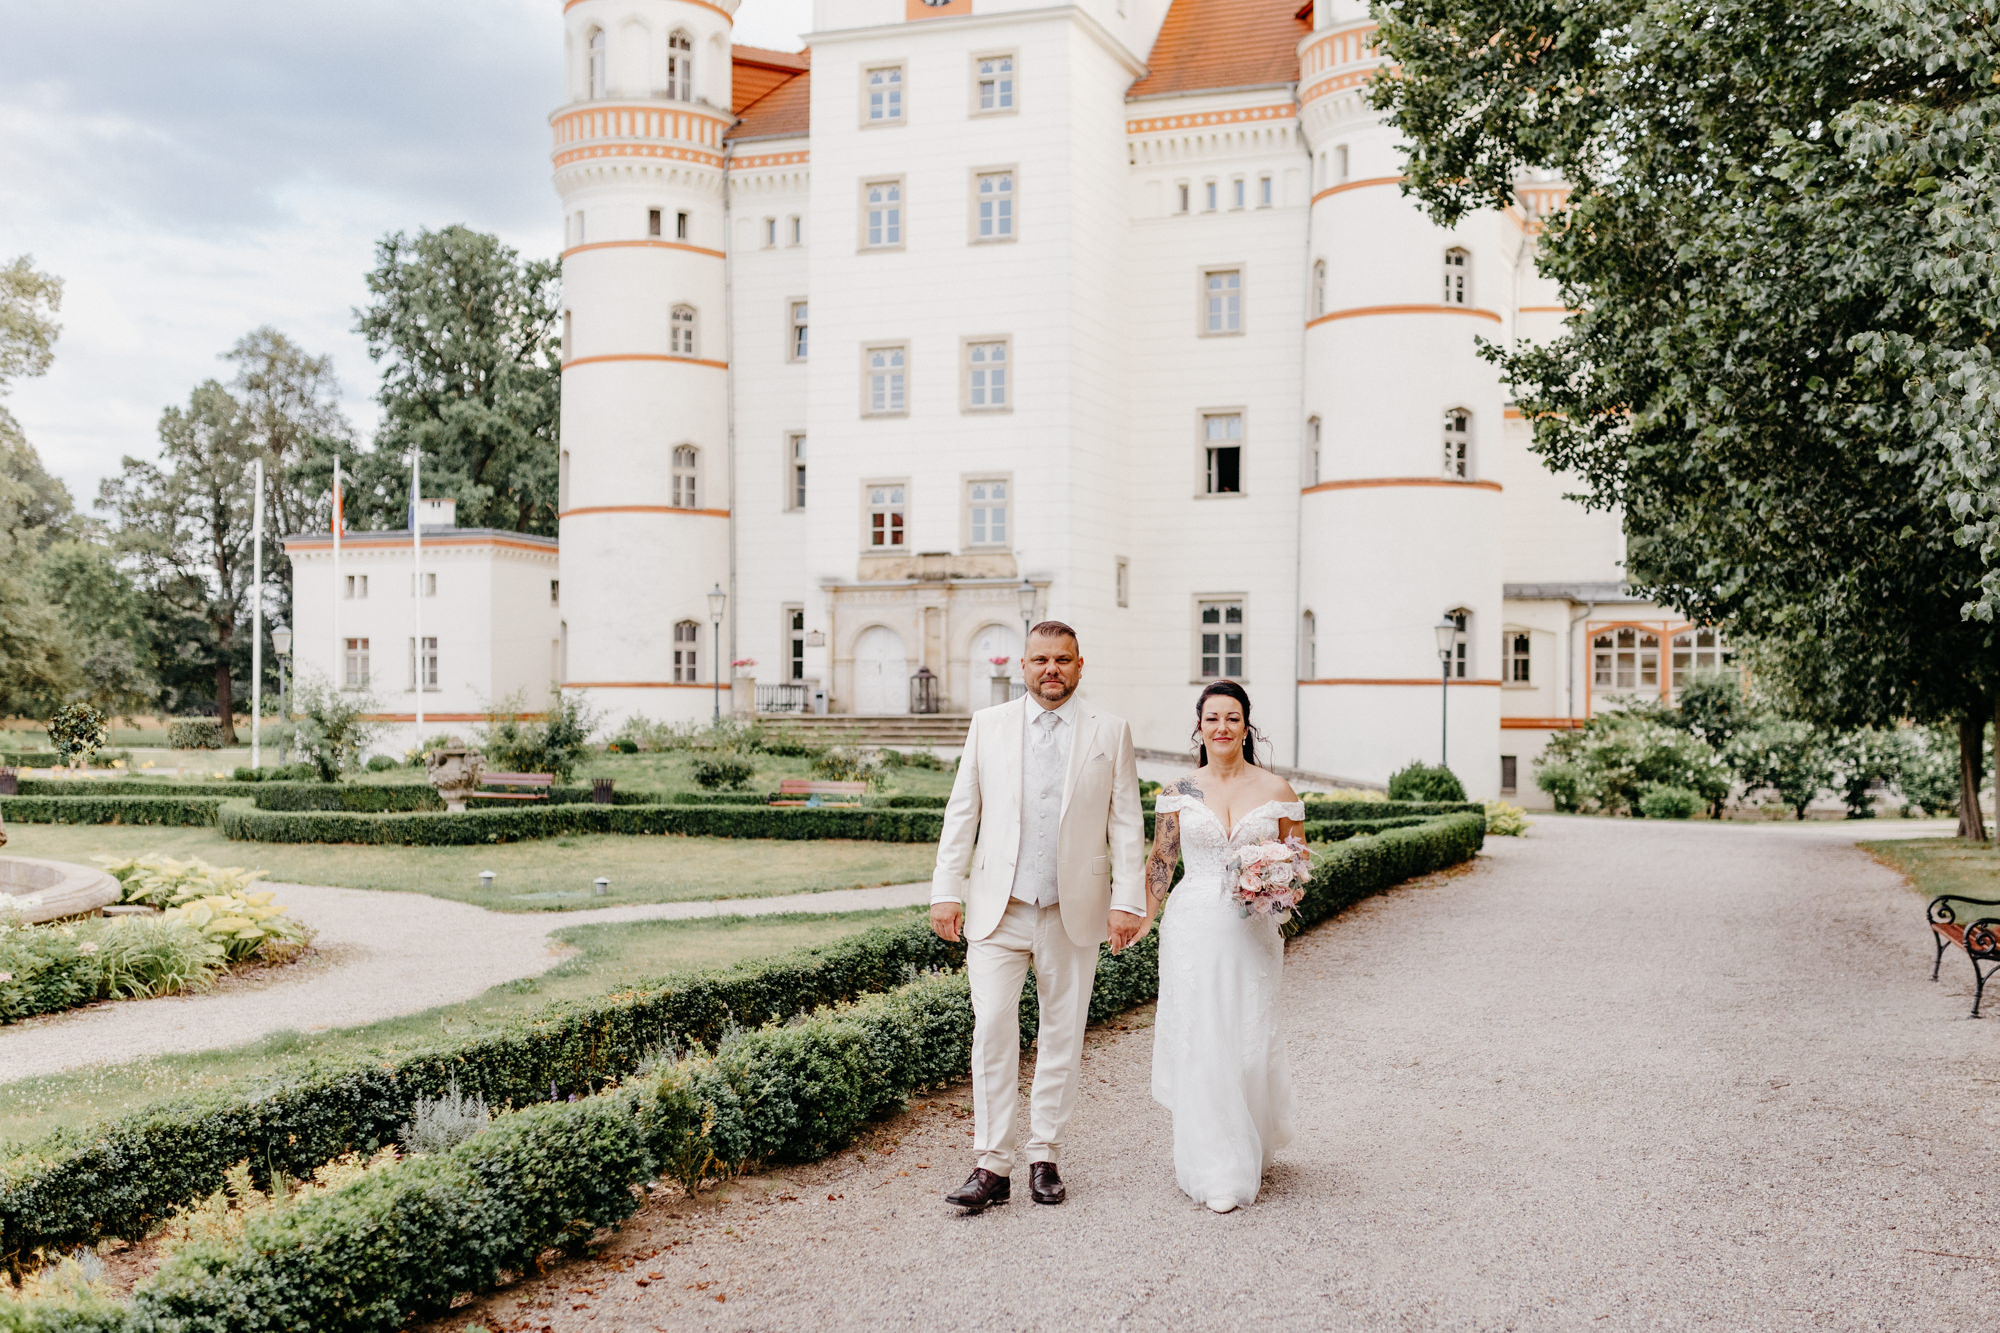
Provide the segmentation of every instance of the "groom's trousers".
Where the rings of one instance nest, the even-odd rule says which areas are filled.
[[[1097,945],[1077,946],[1065,931],[1058,906],[1038,907],[1014,898],[996,929],[985,938],[968,943],[967,970],[975,1019],[972,1058],[977,1165],[1006,1177],[1015,1161],[1015,1117],[1020,1057],[1019,1000],[1030,961],[1036,973],[1039,1014],[1037,1057],[1030,1101],[1030,1133],[1025,1152],[1029,1162],[1055,1162],[1059,1159],[1063,1130],[1077,1099],[1081,1053],[1098,953]]]

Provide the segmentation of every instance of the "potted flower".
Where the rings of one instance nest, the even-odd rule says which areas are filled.
[[[1012,659],[1007,655],[991,656],[988,660],[992,668],[991,675],[995,678],[1003,677],[1006,673],[1006,668]]]

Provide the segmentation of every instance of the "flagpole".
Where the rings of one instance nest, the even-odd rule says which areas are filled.
[[[416,602],[415,674],[415,713],[416,743],[420,748],[423,742],[424,712],[423,696],[427,681],[427,660],[423,635],[423,603],[426,590],[423,578],[421,532],[420,450],[413,450],[411,477],[411,521],[413,536],[415,598]]]
[[[252,770],[261,770],[261,727],[263,618],[262,613],[262,573],[264,506],[264,465],[261,457],[253,460],[255,494],[253,504],[253,581],[251,590],[253,631],[251,691],[252,695],[251,731],[252,735]]]
[[[336,690],[344,684],[344,643],[341,636],[341,606],[342,588],[341,535],[343,520],[342,476],[340,462],[337,456],[334,461],[332,506],[333,570],[333,623],[334,651],[331,673]]]

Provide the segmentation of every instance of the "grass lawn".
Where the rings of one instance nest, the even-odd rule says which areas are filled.
[[[1907,875],[1916,891],[1927,901],[1943,893],[1959,894],[1982,899],[2000,900],[2000,851],[1956,838],[1935,838],[1861,843],[1862,849],[1881,862]],[[1959,912],[1961,922],[1973,919]],[[2000,916],[2000,909],[1995,909],[1993,915]]]
[[[14,823],[8,826],[10,854],[90,863],[95,856],[125,857],[149,854],[200,858],[215,865],[260,868],[274,881],[429,894],[505,912],[542,911],[698,899],[758,897],[928,880],[936,854],[934,845],[846,840],[758,840],[676,836],[589,835],[469,847],[279,844],[230,841],[214,828],[68,825]],[[592,881],[601,875],[612,881],[607,897],[594,897]],[[485,869],[496,873],[492,889],[483,889],[478,875]]]
[[[360,1027],[313,1034],[281,1032],[247,1045],[216,1052],[170,1056],[0,1084],[0,1144],[29,1142],[66,1123],[110,1114],[161,1098],[269,1076],[277,1065],[294,1060],[383,1055],[448,1036],[470,1035],[558,1000],[587,999],[685,970],[722,966],[836,938],[914,915],[908,908],[877,912],[583,925],[553,932],[553,938],[573,945],[580,951],[539,977],[501,985],[470,1001]]]

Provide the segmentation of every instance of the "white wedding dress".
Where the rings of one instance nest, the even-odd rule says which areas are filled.
[[[1254,1203],[1271,1156],[1294,1137],[1295,1106],[1279,1016],[1284,943],[1277,923],[1261,916],[1244,917],[1224,884],[1225,867],[1237,845],[1277,838],[1280,819],[1303,820],[1303,803],[1270,801],[1246,811],[1233,833],[1226,833],[1218,816],[1198,797],[1162,790],[1157,797],[1156,813],[1177,813],[1185,875],[1172,890],[1160,920],[1159,983],[1153,1070],[1153,1097],[1173,1113],[1174,1162],[1178,1184],[1196,1203]]]

